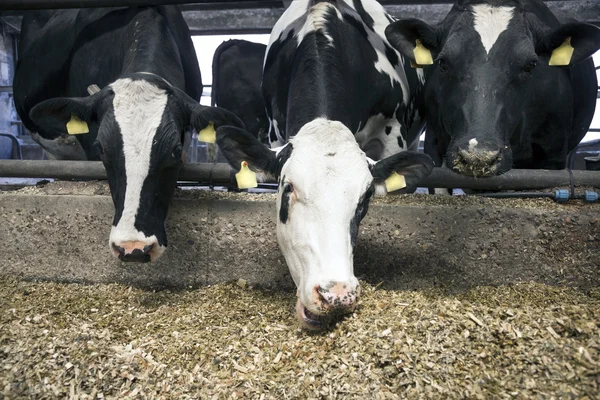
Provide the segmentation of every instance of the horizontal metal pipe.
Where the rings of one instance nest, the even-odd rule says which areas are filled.
[[[486,178],[475,178],[457,174],[447,168],[434,168],[433,172],[418,186],[434,188],[458,188],[478,190],[533,190],[569,186],[571,182],[568,170],[512,170],[503,175]],[[70,179],[106,179],[106,174],[102,162],[81,161],[26,160],[0,160],[0,177],[43,178]],[[184,165],[180,171],[179,180],[200,182],[204,184],[225,185],[232,183],[233,172],[229,165],[224,163],[192,163]],[[574,186],[589,186],[600,187],[600,171],[588,171],[574,170],[572,173]]]
[[[226,8],[229,2],[236,8],[245,8],[250,6],[257,7],[273,7],[273,0],[2,0],[0,3],[0,10],[22,10],[45,9],[83,8],[104,7],[137,6],[171,5],[176,4],[205,4],[218,7],[218,3],[222,3]],[[454,0],[392,0],[388,1],[382,1],[382,4],[387,6],[398,5],[422,5],[451,4]],[[546,2],[560,1],[565,2],[574,2],[582,0],[546,0]],[[279,7],[284,8],[283,2],[277,1]]]
[[[221,0],[217,1],[209,0],[2,0],[0,3],[0,10],[23,10],[46,9],[86,8],[103,7],[136,6],[176,5],[183,4],[222,3],[239,3],[239,0]],[[253,0],[252,3],[260,4],[261,0]]]

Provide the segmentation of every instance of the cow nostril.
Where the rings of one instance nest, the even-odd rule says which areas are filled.
[[[112,248],[115,253],[115,255],[117,255],[121,257],[125,255],[125,250],[123,247],[117,246],[114,242],[112,245]]]
[[[323,311],[327,308],[330,303],[330,300],[327,295],[327,290],[318,285],[316,285],[313,289],[313,301],[317,308]]]

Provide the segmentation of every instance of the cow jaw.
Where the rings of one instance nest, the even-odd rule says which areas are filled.
[[[294,150],[281,171],[281,181],[277,202],[277,233],[278,241],[298,290],[299,302],[297,306],[298,317],[305,327],[317,328],[322,315],[351,311],[358,296],[358,281],[353,273],[353,247],[350,228],[356,213],[359,201],[371,185],[373,179],[369,170],[366,156],[359,148],[351,132],[342,123],[321,119],[317,119],[305,125],[291,141]]]

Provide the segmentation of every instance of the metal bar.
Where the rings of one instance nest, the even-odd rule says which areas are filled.
[[[133,6],[179,5],[182,4],[193,4],[236,3],[240,3],[240,0],[222,0],[218,1],[206,0],[3,0],[0,4],[0,10],[22,10],[45,9],[87,8],[106,7]],[[269,1],[252,0],[252,3],[258,4]]]
[[[227,6],[229,2],[235,4],[236,9],[241,4],[243,8],[248,6],[259,7],[268,2],[272,7],[275,3],[278,7],[284,8],[288,1],[258,0],[150,0],[3,0],[0,4],[0,10],[20,10],[43,9],[80,8],[106,7],[121,6],[149,6],[158,5],[189,4],[210,5],[211,7],[216,5]],[[381,0],[382,5],[397,5],[416,4],[420,5],[443,4],[452,4],[455,0],[391,0],[389,1]],[[550,3],[556,1],[571,2],[582,1],[580,0],[545,0]]]
[[[23,158],[21,143],[19,141],[14,135],[7,133],[0,133],[0,137],[6,137],[10,139],[16,148],[18,160],[22,160]]]
[[[271,7],[266,3],[248,2],[248,7],[242,8],[234,2],[218,3],[222,6],[217,9],[214,3],[191,4],[184,6],[183,14],[192,34],[197,35],[255,33],[270,33],[273,26],[284,11],[284,7]],[[420,0],[409,0],[386,3],[385,7],[387,12],[397,18],[419,18],[431,24],[437,23],[443,19],[451,8],[451,4],[439,2],[428,4],[414,4]],[[550,9],[557,15],[565,15],[580,21],[600,25],[600,9],[595,0],[583,0],[569,1],[562,0],[546,2]],[[19,28],[22,11],[3,11],[1,19]],[[4,1],[0,0],[0,11],[5,5]],[[121,0],[121,4],[127,4],[125,0]]]
[[[570,179],[568,170],[512,170],[503,175],[487,178],[475,178],[457,174],[446,168],[434,168],[433,172],[419,185],[423,187],[452,188],[458,188],[478,190],[535,190],[570,185]],[[102,162],[78,161],[24,160],[0,160],[0,177],[6,177],[74,179],[106,179],[106,174]],[[179,175],[179,180],[186,181],[195,181],[209,184],[230,184],[232,179],[232,170],[228,164],[222,163],[213,164],[209,163],[192,163],[183,165]],[[591,186],[600,187],[600,172],[573,170],[574,186]]]

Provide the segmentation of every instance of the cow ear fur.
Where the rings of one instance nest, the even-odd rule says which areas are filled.
[[[414,50],[416,46],[416,41],[420,40],[425,47],[430,50],[434,59],[436,58],[439,51],[438,47],[439,45],[436,31],[429,25],[421,20],[412,18],[410,19],[402,19],[394,22],[386,27],[385,32],[387,38],[391,45],[406,57],[415,62]]]
[[[198,132],[207,127],[210,122],[214,124],[215,129],[221,126],[228,125],[244,128],[243,122],[233,113],[223,108],[205,106],[198,103],[183,91],[173,86],[172,89],[173,93],[183,106],[189,120],[189,125],[193,127]]]
[[[558,28],[542,31],[537,29],[536,36],[536,52],[541,59],[547,64],[553,51],[560,46],[569,38],[573,51],[569,65],[575,64],[588,58],[600,49],[600,28],[590,24],[573,22],[560,25]]]
[[[94,119],[95,115],[95,105],[102,92],[100,92],[88,97],[67,97],[53,98],[39,103],[30,110],[29,116],[36,126],[43,127],[44,139],[52,140],[67,134],[67,124],[71,119],[74,116],[88,123]]]
[[[385,182],[394,172],[404,177],[407,186],[394,192],[396,193],[410,193],[414,192],[423,179],[427,177],[431,172],[434,166],[433,161],[429,156],[423,153],[408,151],[404,151],[370,164],[371,173],[374,179],[377,194],[387,193]]]
[[[251,170],[258,173],[262,173],[278,179],[280,168],[276,152],[268,148],[251,134],[243,129],[231,126],[222,126],[217,129],[216,134],[218,147],[229,163],[236,171],[240,170],[242,161],[247,162]]]

